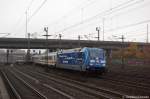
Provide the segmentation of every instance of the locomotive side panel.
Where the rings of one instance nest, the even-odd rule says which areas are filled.
[[[82,53],[83,52],[73,52],[69,53],[62,53],[58,54],[57,63],[56,67],[60,68],[69,69],[73,70],[82,71],[83,60]]]

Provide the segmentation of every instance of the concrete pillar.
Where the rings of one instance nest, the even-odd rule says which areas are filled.
[[[106,64],[107,66],[111,65],[111,54],[112,50],[110,49],[105,49],[106,53],[105,52],[106,58]]]

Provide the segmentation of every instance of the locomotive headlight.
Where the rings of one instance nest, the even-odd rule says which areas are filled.
[[[96,60],[96,63],[100,63],[100,61],[98,60]]]
[[[94,63],[96,61],[94,60],[90,60],[90,63]]]
[[[105,63],[105,61],[103,60],[101,60],[101,63]]]
[[[105,66],[105,64],[102,64],[102,66]]]
[[[86,67],[89,68],[89,66]]]

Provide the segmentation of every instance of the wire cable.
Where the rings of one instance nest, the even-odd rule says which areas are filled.
[[[18,27],[18,25],[22,20],[24,17],[25,13],[24,12],[25,12],[30,9],[30,8],[32,5],[34,1],[35,0],[31,0],[27,7],[25,11],[20,15],[20,17],[16,23],[14,27],[14,29],[17,29],[16,27]],[[16,35],[18,33],[13,34]],[[16,30],[12,30],[14,31]]]
[[[34,1],[35,0],[32,0],[29,4],[26,10],[26,11],[29,10]]]
[[[77,10],[81,10],[81,8],[85,8],[90,5],[91,6],[93,3],[96,3],[96,2],[94,2],[95,0],[92,1],[92,0],[86,0],[81,3],[78,6],[75,7],[69,11],[64,16],[60,17],[60,18],[52,22],[46,26],[51,26],[51,25],[56,24],[60,22],[60,20],[64,19],[65,18],[68,16],[73,12],[77,11]],[[83,5],[83,7],[81,7]],[[89,1],[87,2],[87,1]],[[91,1],[91,2],[90,2]],[[84,4],[84,5],[83,4]]]
[[[100,16],[101,16],[101,17],[105,15],[112,14],[112,13],[123,9],[127,7],[128,6],[129,7],[139,3],[140,2],[144,0],[130,0],[128,1],[123,3],[112,8],[113,9],[106,10],[97,14],[96,15],[84,20],[82,21],[84,22],[78,22],[67,27],[59,31],[56,32],[60,33],[58,32],[63,32],[67,30],[75,27],[79,25],[90,21]],[[121,6],[124,5],[124,7],[119,8],[121,7],[119,6]],[[133,4],[131,4],[129,3],[133,2]],[[130,4],[130,5],[129,6],[129,4]],[[125,6],[125,5],[126,5],[127,6]]]
[[[150,18],[149,20],[145,20],[140,22],[135,23],[122,26],[111,29],[105,30],[106,31],[113,31],[126,28],[136,26],[141,24],[148,23],[150,22]]]
[[[41,4],[33,13],[28,19],[28,22],[30,22],[30,21],[39,11],[44,5],[47,1],[48,0],[44,0]]]

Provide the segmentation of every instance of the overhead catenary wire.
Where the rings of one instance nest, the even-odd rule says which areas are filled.
[[[34,1],[35,0],[31,0],[27,7],[26,6],[26,10],[21,14],[14,27],[16,30],[16,26],[17,28],[18,26],[20,23],[20,21],[21,23],[27,10],[29,10],[32,5]],[[13,34],[16,35],[18,33]],[[14,31],[15,31],[15,30],[14,29]]]
[[[96,18],[101,16],[102,17],[105,15],[112,14],[114,12],[119,11],[123,9],[134,5],[139,3],[140,2],[144,0],[130,0],[128,1],[123,3],[112,8],[108,10],[106,10],[95,15],[89,18],[84,20],[81,22],[81,21],[71,25],[61,30],[56,32],[57,33],[63,32],[67,30],[75,27],[82,24],[90,21]],[[123,4],[123,8],[122,6]],[[131,3],[132,2],[134,3]]]
[[[46,25],[49,26],[59,23],[62,19],[63,19],[68,16],[70,16],[73,11],[74,14],[75,11],[80,10],[90,5],[91,6],[94,2],[95,4],[97,0],[86,0],[84,1],[69,11],[63,16],[56,20]]]
[[[134,36],[141,35],[146,35],[146,32],[144,31],[138,32],[136,32],[140,30],[135,30],[134,28],[134,31],[126,31],[126,34],[123,34],[130,37],[128,38],[136,37]],[[139,22],[131,24],[129,24],[124,26],[120,26],[123,27],[121,29],[127,28],[131,27],[130,28],[135,26],[143,24],[143,25],[148,22],[150,22],[150,20],[146,20],[144,21]],[[107,34],[111,34],[110,33],[108,33],[113,31],[113,29],[108,29],[110,30],[106,30]],[[97,33],[90,33],[90,35],[97,35]],[[120,28],[116,27],[116,30]],[[143,29],[146,27],[141,28]],[[116,33],[115,35],[117,35]],[[114,29],[114,31],[115,31],[115,30]]]
[[[31,0],[31,1],[28,6],[26,10],[26,11],[29,10],[34,1],[35,0]]]
[[[140,5],[133,6],[131,8],[124,11],[122,11],[116,14],[113,14],[113,16],[110,17],[114,17],[115,16],[116,17],[117,16],[118,17],[118,16],[121,16],[124,15],[124,13],[126,14],[127,13],[135,12],[138,11],[138,9],[140,9],[145,7],[149,7],[150,4],[150,1],[147,0],[147,1],[145,0],[145,2],[143,2],[143,4]],[[142,1],[142,0],[141,0]],[[144,1],[144,0],[143,1]]]
[[[43,5],[44,7],[44,3],[45,4],[47,0],[45,0],[39,5],[41,6],[37,6],[39,7],[33,12],[31,16],[27,17],[27,22],[29,23],[31,20],[38,12],[42,7]],[[25,15],[30,9],[34,1],[35,0],[32,0],[27,7],[23,14],[22,18],[24,17],[24,13]],[[20,30],[24,27],[25,23],[20,27],[19,31]],[[17,34],[16,32],[15,35]]]
[[[146,20],[134,23],[122,26],[117,27],[112,29],[108,29],[104,31],[113,31],[126,28],[136,26],[141,24],[148,23],[150,22],[150,18],[149,20]]]
[[[85,27],[87,28],[88,25],[88,27],[92,25],[93,27],[93,24],[96,24],[92,22],[93,23],[88,24],[90,23],[86,24],[84,23],[80,24],[80,27],[76,29],[81,29]],[[149,3],[148,1],[145,5],[145,2],[142,6],[140,5],[139,4],[138,8],[144,7],[149,5]],[[137,10],[137,5],[136,8],[135,8],[135,7],[130,9],[128,12],[131,12],[133,9],[135,12],[135,9]],[[93,21],[97,19],[96,18],[94,19],[93,20]],[[122,15],[124,14],[119,14]],[[65,28],[64,31],[66,30]],[[136,1],[136,3],[137,3],[137,2]],[[119,11],[119,13],[120,13],[120,12]],[[122,12],[121,11],[121,13],[122,13]],[[115,16],[116,16],[116,15],[115,14]],[[106,18],[105,19],[106,21]],[[102,22],[102,21],[101,20],[101,22]],[[81,25],[82,25],[82,26],[81,27]],[[76,27],[77,27],[77,26],[76,25]],[[68,28],[68,30],[69,30],[69,29]],[[109,30],[110,30],[110,29],[109,28]],[[117,29],[116,28],[116,30],[117,30]]]
[[[28,19],[28,22],[30,22],[30,21],[39,11],[44,5],[47,1],[48,0],[44,0],[41,4],[32,14]]]
[[[143,21],[142,21],[130,24],[121,26],[119,27],[114,28],[105,30],[105,32],[110,32],[111,30],[111,32],[117,30],[126,28],[130,28],[135,26],[143,24],[148,23],[150,22],[150,20],[145,20]],[[143,34],[138,34],[139,32],[137,33],[135,30],[133,35],[133,33],[133,31],[127,31],[128,34],[126,35],[129,36],[130,35],[130,37],[138,35],[143,35],[144,34],[145,36],[145,32],[143,33],[141,32]],[[96,35],[98,33],[90,33],[90,35]],[[132,33],[132,34],[131,34],[128,33]],[[107,33],[107,34],[108,34],[109,33]]]
[[[132,24],[130,24],[129,27],[132,25],[133,25],[133,26],[137,24],[134,23]],[[143,24],[139,22],[138,21],[137,25],[139,24]],[[126,26],[123,28],[128,28]],[[141,1],[143,0],[139,0]],[[135,3],[137,3],[136,1]],[[143,21],[143,23],[144,23],[144,22]],[[66,29],[65,28],[65,30],[66,30]],[[117,29],[116,28],[116,30],[117,30]]]
[[[129,28],[130,27],[136,26],[140,24],[144,24],[144,23],[139,23],[139,22],[137,22],[137,25],[136,25],[136,23],[128,24],[127,25],[119,26],[115,28],[109,29],[108,30],[105,30],[107,32],[107,31],[115,31],[115,30],[120,30],[120,29]],[[65,33],[64,31],[66,31],[71,29],[77,26],[74,26],[74,27],[68,28],[66,27],[64,29],[63,28],[61,33]],[[32,17],[34,17],[36,15],[36,13],[38,13],[39,10],[40,10],[41,8],[39,10],[37,10],[37,12],[36,12],[36,10],[35,11],[36,13],[35,14],[34,13],[29,17],[28,21],[30,21],[30,17],[32,19]],[[81,25],[82,23],[85,23],[90,21],[86,21],[84,20],[79,25]],[[128,1],[134,1],[134,2],[137,1],[137,0],[128,0]],[[113,11],[109,13],[108,13],[108,15],[111,14]],[[99,16],[97,16],[96,18],[99,18],[99,16],[102,17],[99,15]],[[61,32],[56,32],[56,34]],[[142,0],[138,0],[138,1],[142,1]],[[119,10],[119,7],[117,11]],[[92,20],[94,20],[94,18]],[[123,7],[120,7],[123,8]],[[73,25],[73,24],[70,24]],[[37,9],[39,8],[39,7]],[[123,6],[124,6],[124,5]],[[112,8],[113,9],[113,8]],[[107,14],[106,15],[107,15]],[[33,16],[32,16],[33,15]],[[139,24],[138,24],[139,23]],[[68,25],[67,26],[68,26]],[[80,27],[79,28],[80,28]],[[61,28],[60,28],[61,29]]]

